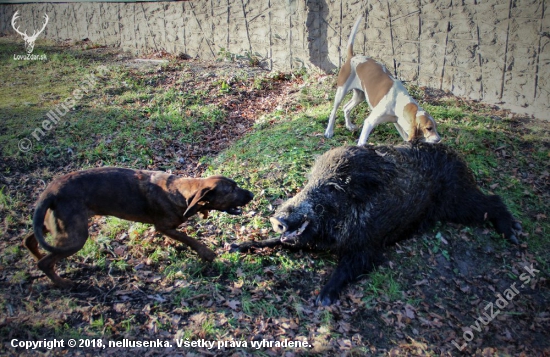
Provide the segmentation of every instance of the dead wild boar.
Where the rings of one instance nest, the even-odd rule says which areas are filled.
[[[433,226],[438,221],[474,225],[490,221],[498,233],[517,245],[517,235],[521,230],[521,226],[513,217],[498,195],[484,195],[477,186],[472,172],[458,155],[444,144],[426,144],[417,142],[403,146],[344,146],[328,151],[315,162],[307,185],[297,195],[280,206],[271,220],[274,231],[281,233],[281,237],[258,242],[248,242],[233,245],[232,251],[247,251],[251,248],[273,246],[280,244],[297,248],[329,249],[338,255],[340,261],[328,282],[321,291],[317,299],[317,304],[328,305],[336,301],[342,288],[349,282],[372,269],[373,265],[380,257],[384,247],[408,238]]]

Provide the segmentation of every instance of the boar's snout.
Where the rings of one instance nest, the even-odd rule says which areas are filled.
[[[271,216],[270,221],[271,223],[274,231],[278,233],[285,233],[288,229],[288,225],[282,218],[272,217]]]

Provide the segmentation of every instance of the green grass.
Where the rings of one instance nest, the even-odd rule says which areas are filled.
[[[226,118],[224,109],[209,105],[202,105],[206,94],[203,90],[188,90],[184,92],[175,88],[164,89],[165,74],[155,72],[144,77],[139,71],[119,66],[104,69],[100,63],[84,58],[77,53],[66,52],[62,55],[53,55],[46,61],[30,61],[20,64],[5,55],[0,59],[0,73],[4,79],[0,91],[0,120],[4,122],[5,130],[0,132],[1,150],[0,154],[18,159],[27,164],[36,155],[42,156],[43,160],[56,161],[69,159],[94,163],[100,161],[110,165],[125,163],[140,166],[150,165],[167,147],[167,143],[176,141],[181,145],[202,142],[205,130],[211,129]],[[59,109],[61,114],[67,112],[61,105],[71,103],[73,109],[60,118],[60,122],[52,123],[46,115],[52,110]],[[21,153],[17,143],[26,138],[32,142],[30,153]],[[10,53],[12,46],[1,43],[2,53]],[[163,168],[172,169],[175,163],[167,162]],[[82,89],[80,95],[74,95],[77,89]]]
[[[402,287],[395,277],[395,273],[387,269],[379,268],[369,274],[368,278],[364,284],[365,298],[364,300],[369,307],[376,299],[382,298],[387,301],[394,301],[402,298]]]
[[[128,221],[120,219],[116,217],[106,217],[106,222],[101,228],[102,233],[111,238],[115,238],[116,235],[120,233],[129,229],[132,223]]]

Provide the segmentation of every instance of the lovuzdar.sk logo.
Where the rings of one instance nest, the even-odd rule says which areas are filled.
[[[18,15],[18,11],[13,15],[11,23],[13,28],[18,34],[22,36],[25,42],[25,47],[27,54],[23,56],[14,54],[14,60],[46,60],[46,54],[38,55],[32,55],[34,48],[35,42],[38,37],[44,30],[47,24],[48,24],[49,18],[47,14],[44,14],[45,21],[41,29],[37,31],[35,29],[32,35],[29,36],[26,31],[22,33],[19,29],[20,25],[16,27],[16,21],[20,18]]]

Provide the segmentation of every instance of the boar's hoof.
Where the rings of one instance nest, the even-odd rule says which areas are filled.
[[[509,238],[510,241],[515,244],[519,244],[519,242],[516,235],[517,235],[521,234],[522,230],[522,227],[520,223],[516,221],[515,221],[512,226],[513,233]]]
[[[335,291],[323,291],[326,289],[323,289],[319,295],[316,300],[316,305],[319,306],[327,306],[331,305],[337,301],[339,296],[339,294]]]
[[[233,242],[230,246],[229,252],[231,253],[240,252],[245,252],[249,250],[251,248],[249,247],[245,247],[248,245],[245,243],[240,244],[234,243]]]

